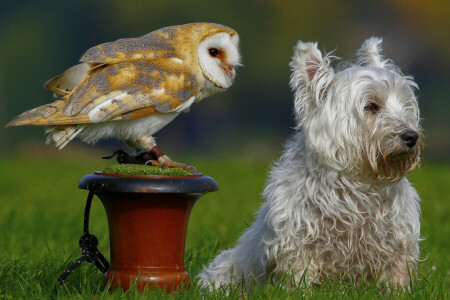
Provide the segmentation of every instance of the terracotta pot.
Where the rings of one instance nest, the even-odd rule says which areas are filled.
[[[197,199],[205,193],[219,190],[217,184],[213,178],[199,174],[187,176],[153,176],[113,175],[96,172],[85,176],[80,181],[79,188],[92,191],[99,197],[107,213],[110,235],[111,267],[105,276],[114,288],[120,287],[126,290],[130,288],[130,284],[136,284],[141,292],[148,285],[150,289],[154,287],[166,287],[168,292],[175,290],[181,286],[189,287],[189,275],[185,269],[184,263],[185,243],[188,220],[191,210]]]

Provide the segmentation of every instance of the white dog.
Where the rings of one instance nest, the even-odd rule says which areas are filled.
[[[357,53],[357,61],[336,73],[330,65],[331,55],[322,56],[315,43],[297,42],[291,63],[292,73],[290,84],[295,93],[296,133],[286,146],[283,154],[272,170],[263,194],[265,201],[259,210],[256,221],[243,235],[235,248],[221,252],[198,276],[203,287],[217,287],[256,279],[261,283],[276,281],[284,274],[290,274],[297,285],[304,277],[307,283],[321,283],[328,279],[353,279],[356,285],[373,280],[384,286],[390,282],[395,285],[408,286],[419,256],[420,226],[419,195],[404,176],[421,162],[423,140],[419,123],[419,110],[414,91],[417,87],[411,77],[404,76],[392,62],[381,57],[381,38],[367,39]]]

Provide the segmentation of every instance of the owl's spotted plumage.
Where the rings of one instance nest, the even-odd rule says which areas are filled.
[[[45,125],[48,136],[47,142],[54,141],[56,146],[61,149],[75,137],[79,136],[87,142],[92,143],[104,137],[119,137],[139,151],[151,150],[156,144],[151,136],[171,121],[181,112],[186,110],[193,104],[212,94],[223,91],[230,87],[235,77],[235,67],[240,65],[239,40],[237,32],[225,26],[207,23],[194,23],[185,25],[166,27],[137,38],[120,39],[114,42],[105,43],[89,49],[82,57],[79,64],[50,80],[44,86],[60,97],[58,100],[23,113],[7,124],[7,126],[32,125]]]

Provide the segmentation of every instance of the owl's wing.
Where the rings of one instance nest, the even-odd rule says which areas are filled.
[[[161,66],[150,61],[140,60],[102,66],[97,69],[68,95],[54,102],[23,113],[11,121],[7,126],[22,125],[58,125],[94,123],[117,120],[125,120],[137,118],[158,112],[165,113],[180,111],[190,106],[194,102],[199,86],[195,76],[183,70],[168,70]]]
[[[126,61],[131,61],[141,59],[150,60],[157,59],[161,57],[169,57],[174,55],[175,49],[171,46],[169,42],[173,37],[173,29],[169,27],[135,38],[126,38],[117,40],[113,42],[107,42],[91,48],[83,55],[80,61],[86,63],[114,63]]]
[[[44,84],[44,87],[61,96],[66,96],[77,86],[83,82],[94,70],[101,67],[122,62],[134,61],[142,59],[148,61],[175,56],[174,48],[168,43],[172,36],[172,30],[170,27],[154,32],[150,33],[140,37],[120,39],[113,42],[107,42],[91,48],[87,50],[80,60],[81,63],[70,68],[61,74],[51,79]]]
[[[70,94],[73,89],[80,84],[96,69],[103,66],[105,64],[95,63],[82,63],[72,67],[68,69],[62,73],[52,78],[45,83],[43,86],[58,95],[63,96]]]

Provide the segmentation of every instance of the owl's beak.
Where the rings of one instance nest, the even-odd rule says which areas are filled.
[[[221,67],[229,78],[233,81],[235,77],[235,70],[232,66],[221,64]]]

